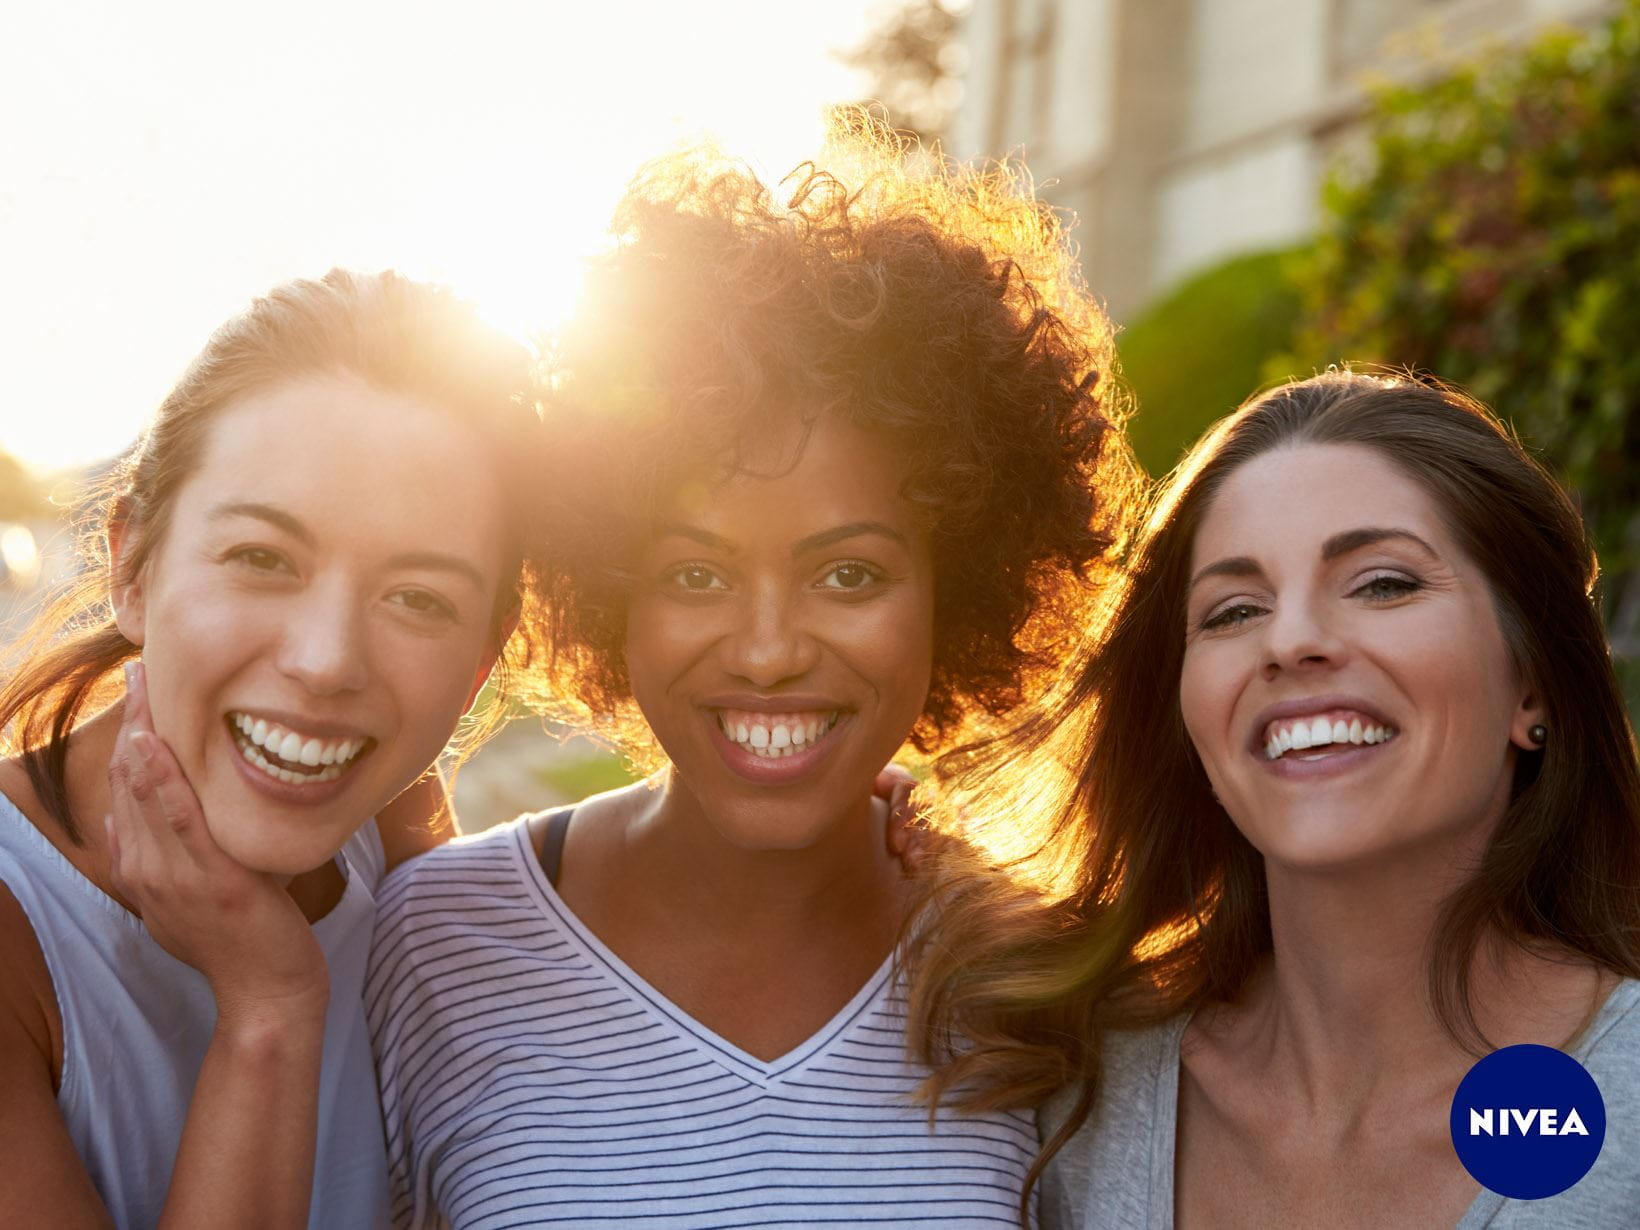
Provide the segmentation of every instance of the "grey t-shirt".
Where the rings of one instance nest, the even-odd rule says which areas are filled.
[[[1180,1043],[1187,1021],[1182,1017],[1147,1030],[1112,1034],[1107,1042],[1103,1083],[1094,1113],[1050,1163],[1043,1176],[1040,1211],[1042,1230],[1171,1230],[1173,1224],[1175,1153]],[[1592,1170],[1562,1195],[1534,1201],[1514,1201],[1482,1189],[1454,1230],[1609,1230],[1640,1225],[1640,981],[1625,980],[1614,989],[1571,1053],[1587,1067],[1601,1090],[1608,1118],[1603,1149]],[[1040,1117],[1044,1140],[1071,1109],[1072,1098],[1064,1093],[1044,1107]]]

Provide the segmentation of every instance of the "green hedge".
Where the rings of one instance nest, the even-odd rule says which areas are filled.
[[[1611,21],[1595,32],[1555,31],[1522,49],[1497,50],[1436,82],[1382,88],[1371,107],[1367,157],[1335,174],[1325,186],[1319,239],[1298,272],[1305,314],[1292,352],[1267,365],[1266,376],[1309,369],[1340,359],[1411,366],[1464,386],[1508,418],[1578,494],[1609,576],[1606,595],[1616,645],[1635,640],[1640,601],[1632,583],[1640,558],[1640,194],[1640,0],[1626,0]]]
[[[1209,424],[1231,410],[1256,389],[1270,354],[1289,350],[1300,301],[1289,270],[1294,256],[1289,250],[1239,256],[1187,279],[1144,312],[1116,341],[1123,370],[1138,403],[1129,431],[1137,456],[1153,476],[1166,473]]]

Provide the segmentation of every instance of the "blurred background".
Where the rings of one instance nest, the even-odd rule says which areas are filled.
[[[273,283],[342,263],[452,282],[509,330],[549,329],[573,307],[580,263],[601,244],[610,209],[636,165],[679,140],[710,133],[776,177],[816,149],[829,107],[870,99],[898,129],[957,158],[1024,157],[1043,197],[1072,219],[1086,278],[1121,329],[1117,344],[1137,409],[1130,428],[1141,461],[1160,475],[1206,425],[1263,385],[1345,360],[1417,367],[1467,387],[1506,416],[1576,492],[1601,548],[1606,613],[1633,710],[1640,706],[1640,96],[1640,0],[829,0],[823,5],[640,2],[292,3],[253,9],[173,0],[138,6],[66,0],[11,14],[0,64],[0,339],[0,646],[73,564],[67,527],[82,478],[124,447],[212,327]],[[468,830],[625,781],[623,766],[591,745],[545,739],[537,722],[517,721],[481,751],[459,778],[458,806]]]

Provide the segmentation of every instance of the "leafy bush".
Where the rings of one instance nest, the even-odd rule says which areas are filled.
[[[1371,108],[1366,159],[1335,174],[1325,186],[1321,236],[1298,274],[1305,312],[1292,354],[1271,362],[1267,377],[1343,359],[1411,366],[1464,386],[1502,413],[1572,486],[1593,529],[1608,575],[1606,594],[1615,647],[1634,656],[1640,616],[1640,315],[1640,0],[1627,0],[1609,23],[1593,33],[1552,32],[1523,49],[1499,50],[1433,83],[1381,88]]]
[[[1258,387],[1262,365],[1270,354],[1289,349],[1300,302],[1288,270],[1292,253],[1280,251],[1239,256],[1187,279],[1144,312],[1136,322],[1118,335],[1117,343],[1124,373],[1136,396],[1138,411],[1130,422],[1129,435],[1139,459],[1154,476],[1166,472],[1210,423],[1227,413]]]

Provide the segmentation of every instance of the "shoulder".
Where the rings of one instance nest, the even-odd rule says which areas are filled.
[[[397,867],[384,881],[377,895],[377,915],[367,980],[367,998],[373,1009],[430,994],[450,976],[469,967],[484,949],[515,942],[539,927],[541,888],[528,839],[527,816],[515,821],[441,846]]]
[[[1043,1225],[1058,1227],[1116,1224],[1143,1224],[1143,1203],[1149,1184],[1158,1133],[1171,1142],[1176,1104],[1180,1041],[1186,1021],[1179,1017],[1145,1029],[1108,1031],[1101,1040],[1100,1080],[1094,1103],[1087,1117],[1050,1162],[1043,1175]],[[1048,1102],[1039,1113],[1040,1134],[1045,1142],[1064,1125],[1079,1101],[1081,1090],[1068,1087]],[[1137,1223],[1126,1214],[1139,1209]]]
[[[399,864],[383,880],[377,895],[381,918],[401,913],[430,898],[439,899],[451,908],[459,908],[463,891],[507,881],[517,882],[524,866],[521,856],[529,850],[528,825],[532,818],[528,815],[469,836],[459,837]]]

